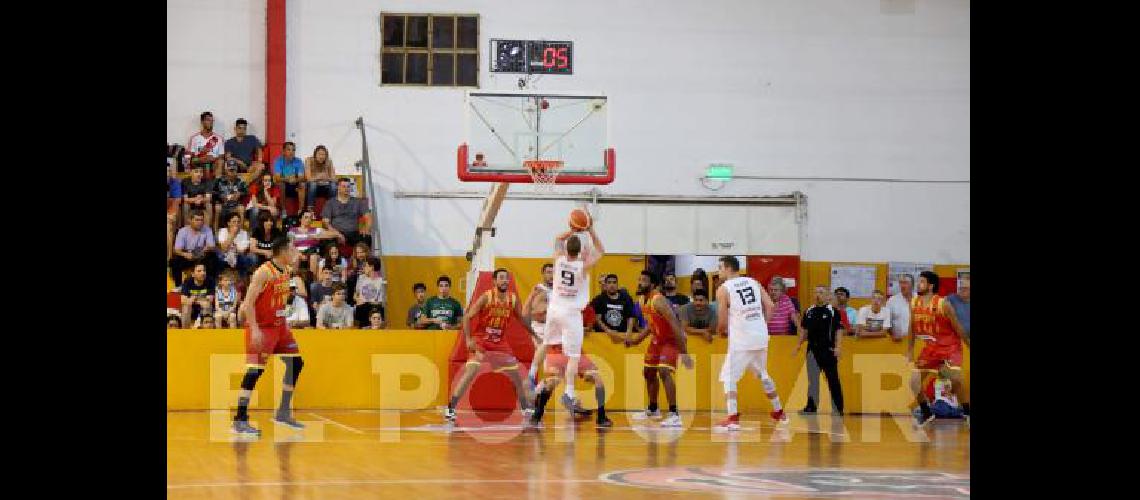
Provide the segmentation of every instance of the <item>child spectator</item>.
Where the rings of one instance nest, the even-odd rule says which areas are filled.
[[[196,311],[198,316],[211,313],[214,303],[215,284],[208,278],[205,265],[200,263],[194,266],[191,278],[184,281],[181,286],[182,300],[181,306],[182,312],[182,325],[191,325]]]
[[[238,328],[238,321],[237,308],[240,301],[240,295],[229,272],[222,272],[218,280],[218,283],[214,297],[215,316],[219,327],[226,328]]]
[[[209,314],[204,314],[199,317],[197,321],[196,328],[203,329],[215,329],[216,327],[215,321],[213,316]]]
[[[406,321],[406,327],[412,329],[424,329],[419,324],[419,319],[422,314],[426,296],[426,285],[423,283],[415,283],[413,286],[413,291],[416,301],[408,310]]]
[[[372,256],[365,261],[363,272],[357,281],[355,291],[355,318],[358,325],[363,328],[369,324],[369,317],[373,311],[379,311],[381,315],[385,317],[384,304],[386,296],[386,282],[380,275],[381,262],[378,257]]]
[[[343,329],[352,328],[353,324],[353,307],[346,303],[346,290],[342,284],[335,284],[331,300],[322,304],[318,310],[317,319],[317,328],[334,329]]]
[[[316,316],[316,312],[322,304],[330,300],[333,290],[332,271],[326,268],[321,270],[319,274],[319,280],[311,284],[309,296],[310,310],[312,318],[312,323],[315,327]]]
[[[385,323],[381,311],[373,311],[369,317],[369,323],[366,329],[379,330],[385,328]]]
[[[438,278],[437,285],[439,292],[438,296],[427,299],[424,304],[422,313],[417,324],[428,330],[460,329],[463,310],[458,301],[450,296],[451,286],[451,279],[445,275]]]

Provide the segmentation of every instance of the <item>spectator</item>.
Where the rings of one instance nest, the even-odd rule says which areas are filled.
[[[603,291],[593,298],[591,305],[596,315],[594,331],[607,333],[613,341],[624,341],[634,329],[637,321],[634,315],[635,304],[633,299],[630,295],[619,290],[617,274],[609,274],[603,277]]]
[[[786,289],[784,281],[779,277],[775,277],[771,280],[769,288],[772,293],[772,299],[775,304],[775,309],[767,324],[769,333],[773,335],[784,335],[792,333],[791,327],[795,326],[795,332],[800,332],[800,322],[796,308],[791,299],[786,293]]]
[[[322,304],[331,300],[331,296],[333,291],[332,272],[328,269],[322,269],[319,274],[317,279],[309,286],[309,300],[311,319],[311,323],[315,328],[316,316],[317,311]]]
[[[886,306],[890,313],[890,328],[893,341],[900,342],[909,334],[910,318],[910,303],[913,297],[914,277],[908,274],[903,274],[899,280],[900,293],[892,296],[886,301]]]
[[[849,305],[850,294],[849,290],[844,287],[839,287],[834,290],[834,295],[836,302],[836,308],[842,313],[842,317],[844,321],[844,327],[850,336],[855,334],[852,325],[856,322],[858,315],[857,309]]]
[[[187,164],[189,168],[200,167],[212,177],[220,177],[224,154],[224,141],[222,136],[212,131],[214,120],[212,112],[206,111],[200,114],[201,130],[189,139],[186,154],[188,159]]]
[[[385,322],[383,318],[382,312],[378,310],[373,310],[369,317],[369,322],[366,329],[379,330],[385,328]]]
[[[279,237],[283,236],[283,232],[277,227],[274,220],[268,212],[261,212],[256,220],[257,224],[252,229],[250,238],[252,242],[252,253],[256,255],[257,259],[257,264],[259,265],[272,258],[272,242]]]
[[[855,327],[856,333],[859,337],[879,337],[886,336],[891,327],[891,315],[889,310],[884,308],[885,300],[883,292],[879,290],[874,290],[872,297],[872,303],[861,308],[858,313]]]
[[[252,178],[257,179],[265,169],[261,159],[261,150],[263,146],[257,136],[247,134],[248,122],[243,118],[239,118],[235,124],[235,136],[225,141],[225,159],[227,164],[233,163],[239,173],[250,173]]]
[[[462,307],[458,301],[450,296],[451,281],[449,277],[445,275],[437,279],[438,296],[426,299],[418,325],[422,328],[430,330],[460,329],[463,312]]]
[[[701,268],[695,268],[691,277],[691,292],[695,295],[696,291],[701,289],[705,290],[707,296],[715,296],[715,294],[709,286],[709,278],[705,270]]]
[[[959,280],[957,293],[948,295],[947,299],[954,310],[956,316],[959,324],[966,333],[970,335],[970,278],[967,273]]]
[[[287,300],[286,315],[286,321],[290,328],[301,329],[309,327],[311,323],[309,307],[303,296],[298,294],[298,289],[304,290],[303,283],[299,285],[296,281],[290,284],[289,294]]]
[[[353,246],[353,253],[349,261],[348,274],[347,272],[346,287],[350,290],[355,290],[357,280],[363,270],[363,267],[370,254],[369,246],[365,242],[360,242]],[[350,297],[349,303],[355,305],[354,297]]]
[[[685,331],[688,336],[699,336],[711,343],[717,326],[717,312],[715,306],[710,306],[707,291],[702,288],[693,291],[692,302],[680,307],[680,321]]]
[[[168,314],[168,329],[182,329],[181,321],[180,317],[175,314]]]
[[[295,156],[296,145],[292,142],[284,142],[283,153],[274,161],[273,170],[276,179],[284,188],[283,194],[288,197],[298,198],[299,208],[304,208],[306,195],[305,172],[305,166],[303,161]]]
[[[181,188],[182,196],[181,211],[182,209],[182,218],[184,221],[188,219],[188,213],[196,209],[203,210],[207,219],[213,223],[212,184],[203,178],[203,170],[201,166],[196,166],[191,169],[191,174],[189,178],[183,179]]]
[[[217,229],[219,220],[228,220],[228,214],[232,213],[243,214],[241,201],[248,191],[246,183],[237,175],[236,166],[231,163],[226,163],[224,169],[224,175],[214,181],[212,195],[214,203],[214,218],[212,222],[213,226]]]
[[[281,196],[279,188],[275,185],[271,174],[267,172],[261,175],[258,183],[250,187],[250,197],[247,207],[247,211],[249,220],[257,220],[259,213],[263,212],[268,213],[272,218],[277,218],[280,211]]]
[[[214,296],[215,286],[212,280],[208,277],[205,264],[199,263],[194,266],[191,278],[184,281],[181,286],[182,302],[181,300],[182,325],[191,325],[195,315],[199,316],[212,313],[214,302]]]
[[[324,257],[317,260],[316,265],[315,274],[319,274],[320,270],[328,267],[332,272],[332,278],[334,283],[346,284],[348,273],[348,263],[347,259],[341,256],[339,247],[334,244],[328,244],[325,250]]]
[[[423,309],[425,304],[426,292],[426,285],[421,282],[413,284],[413,291],[416,301],[408,310],[406,321],[406,327],[412,329],[422,329],[418,320],[423,313]]]
[[[237,309],[241,299],[230,272],[222,272],[219,277],[214,299],[214,315],[217,321],[219,327],[238,328],[238,318]]]
[[[216,244],[213,233],[210,228],[205,226],[205,216],[200,210],[196,210],[189,217],[190,224],[180,229],[175,238],[173,253],[170,263],[171,273],[175,286],[181,286],[183,279],[183,272],[188,269],[192,269],[195,264],[203,263],[209,275],[214,276],[214,259],[207,255],[215,250]]]
[[[196,324],[196,328],[205,329],[216,329],[215,319],[213,315],[209,314],[203,314],[199,316]]]
[[[182,181],[174,175],[174,167],[170,165],[167,166],[168,182],[168,199],[167,203],[168,221],[177,227],[184,220],[181,216],[182,196]]]
[[[311,280],[311,274],[306,270],[301,270],[293,269],[292,276],[290,281],[291,285],[297,288],[296,294],[300,297],[308,299],[309,295],[309,283]]]
[[[360,327],[366,327],[369,323],[369,317],[373,311],[379,311],[382,316],[386,316],[384,305],[386,297],[386,281],[380,276],[381,261],[378,257],[370,256],[364,265],[363,272],[356,282],[355,293],[355,318]]]
[[[240,277],[248,276],[252,268],[257,262],[257,256],[250,252],[251,244],[250,237],[247,231],[242,228],[242,222],[240,214],[232,211],[225,219],[225,225],[219,229],[217,234],[218,252],[218,258],[221,270],[234,269]]]
[[[662,289],[663,295],[671,302],[675,314],[679,313],[680,307],[690,303],[690,298],[683,294],[677,293],[677,281],[674,272],[668,272],[663,275],[663,284]]]
[[[353,307],[346,303],[346,290],[342,284],[335,284],[331,300],[324,303],[319,307],[317,317],[317,328],[334,329],[344,329],[351,328],[353,323]]]
[[[324,145],[318,145],[313,152],[313,156],[305,159],[304,174],[307,180],[306,191],[308,204],[302,206],[314,206],[317,197],[321,196],[327,200],[335,196],[334,179],[335,174],[333,164],[328,151]]]
[[[792,355],[796,355],[806,340],[808,344],[807,363],[809,384],[807,404],[801,412],[810,414],[817,412],[816,403],[819,399],[819,371],[822,369],[826,377],[834,408],[839,415],[843,414],[844,403],[838,371],[838,361],[840,354],[841,339],[844,333],[838,311],[828,303],[829,294],[826,286],[820,285],[816,287],[816,304],[804,313],[799,341]]]
[[[337,183],[337,196],[327,201],[322,210],[322,219],[328,223],[343,235],[349,245],[353,245],[362,241],[366,242],[370,247],[372,243],[369,233],[371,222],[366,220],[361,228],[361,217],[370,213],[364,200],[350,196],[349,179],[341,177]]]
[[[314,225],[315,215],[311,208],[306,208],[301,211],[299,225],[288,230],[288,234],[298,252],[299,260],[294,267],[301,268],[302,261],[306,266],[310,265],[309,257],[313,254],[319,253],[321,240],[337,239],[341,236],[335,229],[318,227]]]

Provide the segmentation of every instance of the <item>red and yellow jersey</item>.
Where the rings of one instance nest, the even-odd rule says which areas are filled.
[[[475,333],[485,335],[485,340],[491,342],[499,342],[513,314],[518,297],[512,293],[508,293],[505,299],[501,299],[495,290],[488,290],[485,294],[487,300],[481,310],[475,325]]]
[[[657,311],[652,304],[655,299],[662,296],[659,292],[653,291],[644,299],[641,305],[643,315],[644,315],[653,335],[650,343],[657,344],[673,344],[676,340],[676,335],[669,320],[659,313]]]
[[[912,333],[917,336],[925,336],[932,337],[936,345],[959,345],[962,341],[954,329],[946,311],[945,298],[935,295],[924,305],[921,297],[916,295],[911,302]]]
[[[254,305],[255,318],[258,326],[278,326],[285,323],[287,301],[290,289],[290,274],[269,261],[263,264],[259,270],[264,269],[270,275],[264,287],[255,300]]]

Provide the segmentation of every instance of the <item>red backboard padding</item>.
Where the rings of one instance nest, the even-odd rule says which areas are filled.
[[[485,362],[469,389],[468,398],[471,409],[509,410],[517,407],[517,399],[512,385],[505,375],[494,373]],[[526,329],[518,320],[512,320],[507,326],[504,336],[519,360],[523,378],[528,370],[534,354],[534,346]],[[453,389],[468,358],[468,351],[461,331],[457,331],[449,365],[448,386]],[[492,272],[480,272],[470,306],[480,295],[493,288]],[[518,294],[515,279],[511,276],[508,290],[517,294],[520,302],[526,300],[526,294]],[[465,406],[462,399],[458,407]]]
[[[798,286],[800,285],[800,257],[796,255],[753,255],[747,257],[747,275],[758,281],[766,290],[771,279],[775,276],[795,279],[796,285],[787,289],[788,296],[797,297]]]

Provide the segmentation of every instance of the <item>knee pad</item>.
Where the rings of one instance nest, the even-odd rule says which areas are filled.
[[[265,369],[251,367],[247,369],[241,383],[241,388],[244,390],[248,390],[252,391],[255,387],[257,381]]]
[[[282,358],[286,368],[283,382],[287,385],[295,385],[304,364],[303,359],[299,356],[291,356]]]
[[[767,373],[763,373],[761,381],[764,389],[767,393],[775,392],[776,386],[774,380],[769,377]]]

